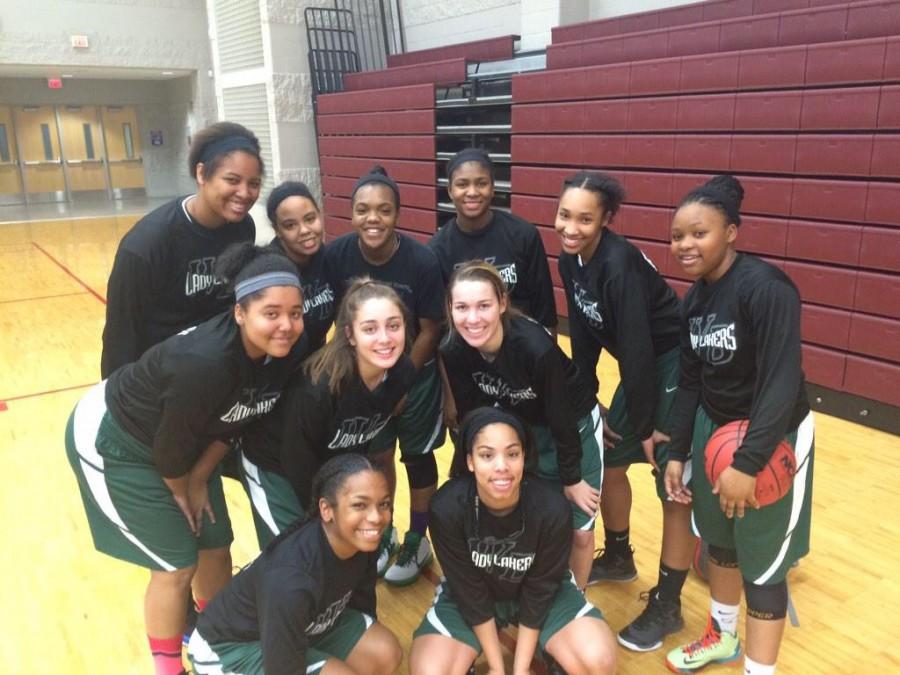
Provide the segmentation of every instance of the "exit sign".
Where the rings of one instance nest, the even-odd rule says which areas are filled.
[[[71,47],[78,49],[85,49],[89,48],[89,41],[87,35],[71,35]]]
[[[62,79],[58,78],[47,78],[47,84],[49,89],[62,89],[63,86]]]

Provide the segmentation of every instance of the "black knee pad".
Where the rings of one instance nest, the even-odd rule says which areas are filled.
[[[747,616],[763,620],[780,620],[785,618],[787,612],[788,600],[787,586],[785,581],[770,585],[762,585],[754,584],[745,579],[744,586],[747,605]]]
[[[708,555],[710,562],[720,567],[729,568],[738,568],[737,554],[735,549],[731,549],[715,546],[710,544],[708,548]]]
[[[423,489],[436,485],[438,478],[438,472],[435,457],[432,453],[402,459],[406,468],[409,484],[412,489]]]

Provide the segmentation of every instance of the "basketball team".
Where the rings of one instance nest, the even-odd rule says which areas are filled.
[[[549,673],[615,673],[618,644],[637,652],[659,650],[668,635],[684,629],[680,596],[700,537],[708,549],[709,619],[699,638],[669,650],[664,663],[676,673],[742,660],[747,675],[774,673],[788,605],[786,573],[809,548],[814,431],[801,368],[800,294],[784,272],[738,249],[743,189],[734,176],[718,175],[680,198],[670,228],[671,255],[693,284],[680,300],[650,260],[614,229],[625,189],[613,176],[586,170],[567,177],[561,186],[554,227],[562,249],[556,275],[565,292],[571,357],[556,344],[557,306],[544,243],[535,225],[491,205],[496,181],[491,158],[483,149],[463,149],[446,164],[446,179],[456,214],[425,244],[397,229],[403,222],[400,187],[383,167],[373,166],[355,182],[350,199],[351,232],[324,244],[324,217],[307,185],[288,181],[272,189],[265,207],[276,237],[258,248],[250,211],[260,194],[264,171],[258,138],[239,124],[220,122],[194,135],[188,164],[197,192],[165,204],[142,218],[121,240],[109,279],[100,382],[83,396],[67,421],[66,446],[96,550],[150,570],[143,610],[156,675],[183,674],[183,641],[194,673],[373,675],[395,672],[403,658],[399,641],[376,616],[376,582],[407,586],[424,573],[437,584],[434,602],[422,611],[407,660],[412,675],[463,675],[477,668],[498,675],[507,671],[501,646],[506,626],[517,626],[511,671],[523,675],[541,660]],[[591,584],[634,580],[637,575],[629,533],[632,492],[627,469],[648,464],[662,509],[660,570],[641,613],[615,634],[583,592]],[[223,491],[223,476],[241,481],[250,502],[261,554],[232,576],[232,531]],[[617,360],[621,380],[608,409],[598,402],[597,362],[604,348]],[[410,493],[409,529],[401,538],[393,522],[397,445]],[[449,434],[453,454],[449,479],[440,482],[435,454]],[[736,634],[742,590],[747,607],[744,645]],[[595,522],[600,518],[606,543],[595,556]],[[442,578],[429,568],[435,553]]]

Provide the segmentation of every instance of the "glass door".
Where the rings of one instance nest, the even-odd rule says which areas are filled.
[[[66,183],[61,158],[57,121],[53,106],[21,106],[14,108],[14,120],[20,157],[22,163],[27,202],[49,201],[66,201]]]
[[[132,106],[104,106],[102,110],[102,120],[109,167],[110,183],[114,198],[133,196],[141,196],[145,194],[145,185],[140,134],[138,129],[136,112]]]
[[[0,105],[0,204],[16,204],[24,202],[21,172],[19,164],[18,153],[13,124],[12,109],[8,106]]]
[[[91,106],[61,106],[58,110],[62,140],[64,164],[72,199],[89,198],[108,198],[107,173],[105,163],[105,151],[97,107]]]

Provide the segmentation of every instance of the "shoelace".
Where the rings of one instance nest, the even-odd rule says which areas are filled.
[[[698,639],[688,645],[684,646],[682,651],[687,654],[692,655],[699,651],[711,648],[716,642],[720,641],[720,634],[715,632],[712,626],[708,626],[705,634]]]
[[[419,547],[420,539],[416,538],[413,542],[412,537],[407,537],[404,541],[398,553],[397,559],[397,563],[399,566],[403,566],[409,563],[415,556]]]

